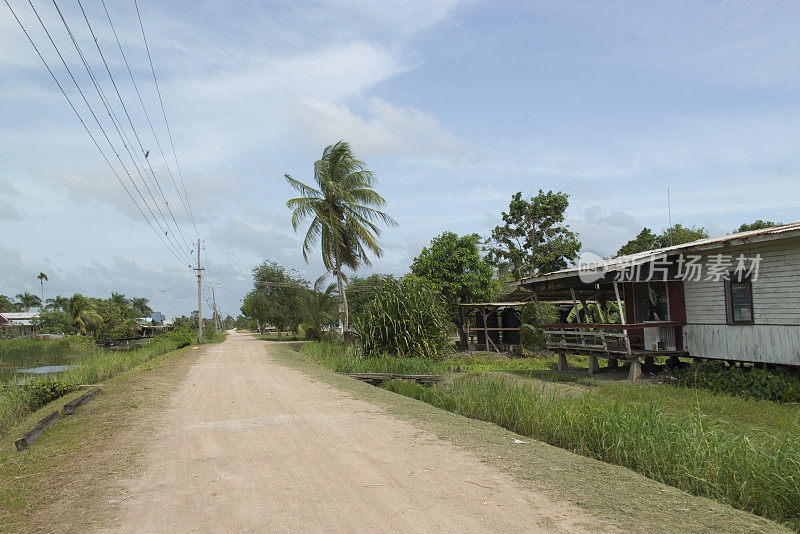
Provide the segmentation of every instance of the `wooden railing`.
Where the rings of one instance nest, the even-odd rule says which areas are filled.
[[[548,349],[558,351],[582,351],[612,355],[627,355],[664,352],[669,353],[682,351],[682,328],[684,323],[664,321],[626,324],[594,323],[569,323],[544,325],[543,329]]]

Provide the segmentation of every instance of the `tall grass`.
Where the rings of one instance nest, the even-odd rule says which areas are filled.
[[[423,358],[394,357],[386,355],[366,358],[360,356],[353,347],[344,347],[336,344],[321,342],[308,342],[300,350],[309,355],[322,365],[339,373],[382,373],[405,374],[443,374],[449,371],[448,365],[444,362]]]
[[[85,352],[91,345],[77,336],[60,339],[45,341],[23,340],[0,340],[0,366],[23,366],[38,365],[52,362],[74,354]]]
[[[800,446],[795,439],[774,437],[766,443],[762,437],[753,440],[747,431],[736,432],[711,422],[696,413],[679,417],[665,413],[654,405],[621,403],[595,396],[568,398],[545,395],[531,385],[511,383],[499,378],[484,377],[458,380],[445,386],[431,388],[404,381],[384,382],[384,388],[468,417],[492,422],[510,430],[592,458],[630,468],[648,477],[694,494],[708,497],[765,517],[800,527]]]
[[[40,378],[26,384],[7,384],[0,389],[0,436],[4,435],[25,416],[47,403],[70,391],[76,389],[78,385],[102,382],[115,375],[133,368],[158,356],[196,342],[197,338],[187,331],[175,331],[158,336],[145,346],[128,351],[112,351],[89,345],[84,354],[79,357],[75,366],[59,374]],[[205,342],[213,342],[224,339],[224,335],[208,337]]]

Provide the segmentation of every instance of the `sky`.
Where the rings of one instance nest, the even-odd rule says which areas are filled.
[[[166,130],[133,0],[105,0],[131,71],[129,75],[100,0],[58,5],[122,131],[133,122],[126,145],[147,176],[150,166],[158,184],[138,175],[52,2],[32,2],[125,166],[116,159],[28,2],[8,1],[121,178],[114,175],[5,4],[0,6],[0,266],[0,294],[39,293],[38,272],[48,274],[44,297],[75,292],[106,298],[113,291],[150,298],[152,308],[173,317],[197,310],[197,286],[188,264],[199,235],[205,274],[223,314],[237,315],[254,266],[267,258],[294,269],[311,281],[325,272],[318,256],[305,263],[301,254],[302,232],[293,232],[286,200],[294,195],[283,174],[308,182],[324,147],[343,138],[377,176],[376,190],[387,200],[386,211],[400,223],[381,234],[385,255],[357,273],[404,273],[424,245],[443,231],[489,235],[515,191],[562,190],[571,196],[566,222],[580,234],[584,249],[607,257],[646,226],[658,231],[668,225],[667,187],[670,191],[672,222],[705,227],[711,235],[721,235],[756,219],[790,222],[800,220],[800,44],[796,29],[800,4],[790,1],[585,1],[375,0],[138,2],[170,129]],[[149,227],[119,180],[138,198],[124,170],[130,173],[167,233]],[[161,237],[177,242],[168,250]]]

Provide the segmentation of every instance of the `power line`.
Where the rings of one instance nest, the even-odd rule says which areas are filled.
[[[160,104],[168,135],[173,152],[176,166],[188,205],[189,210],[189,214],[196,231],[197,229],[185,185],[174,144],[173,137],[169,125],[162,97],[158,83],[157,78],[149,48],[138,4],[138,0],[134,0],[134,2],[148,59],[153,77],[156,90]]]
[[[77,0],[81,11],[107,73],[130,125],[132,131],[146,162],[152,176],[154,185],[157,187],[161,197],[165,204],[174,224],[184,243],[186,249],[190,248],[187,240],[178,224],[166,198],[153,168],[149,161],[144,147],[137,132],[127,108],[122,97],[100,46],[99,41],[94,32],[92,26],[84,9],[81,0]],[[137,153],[137,158],[140,164],[144,167],[139,158]],[[165,221],[168,227],[168,221]]]
[[[123,145],[139,175],[146,190],[152,199],[155,206],[168,228],[170,228],[154,197],[128,145],[130,141],[121,129],[119,120],[107,100],[73,33],[55,0],[52,1],[54,5],[94,87],[114,127],[118,134]],[[154,221],[163,233],[167,240],[180,256],[185,255],[180,244],[174,236],[170,236],[169,229],[165,230],[139,188],[105,132],[100,122],[82,91],[46,26],[38,13],[31,0],[28,2],[64,65],[86,104],[115,154],[120,164],[136,190],[145,206],[152,216]]]
[[[185,262],[180,257],[176,255],[150,221],[123,181],[84,120],[56,76],[32,38],[12,7],[8,0],[4,0],[14,18],[29,41],[55,83],[59,88],[62,94],[88,134],[117,179],[146,222],[151,228],[156,233],[167,248],[180,263]],[[110,142],[101,126],[105,139]],[[90,113],[94,114],[90,107]],[[79,92],[83,95],[78,86]],[[113,144],[111,147],[113,152]]]
[[[110,13],[106,5],[105,0],[101,0],[102,5],[107,16],[111,29],[119,48],[121,56],[128,72],[139,101],[153,136],[173,185],[184,208],[199,237],[199,235],[188,205],[188,197],[184,200],[166,156],[142,97],[121,43],[115,27],[111,18]]]

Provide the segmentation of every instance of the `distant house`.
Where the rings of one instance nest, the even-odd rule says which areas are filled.
[[[642,357],[646,360],[658,355],[687,356],[761,364],[775,364],[800,367],[800,222],[771,228],[732,234],[606,260],[602,260],[572,268],[525,278],[510,284],[531,293],[533,301],[571,301],[577,305],[591,303],[620,308],[622,324],[594,323],[583,318],[576,323],[549,325],[545,327],[548,348],[561,353],[582,353],[592,356],[592,367],[596,368],[598,356],[607,358],[613,367],[618,359],[630,360],[632,376],[640,371]]]
[[[23,327],[33,327],[35,319],[39,317],[37,312],[0,312],[0,328]]]

